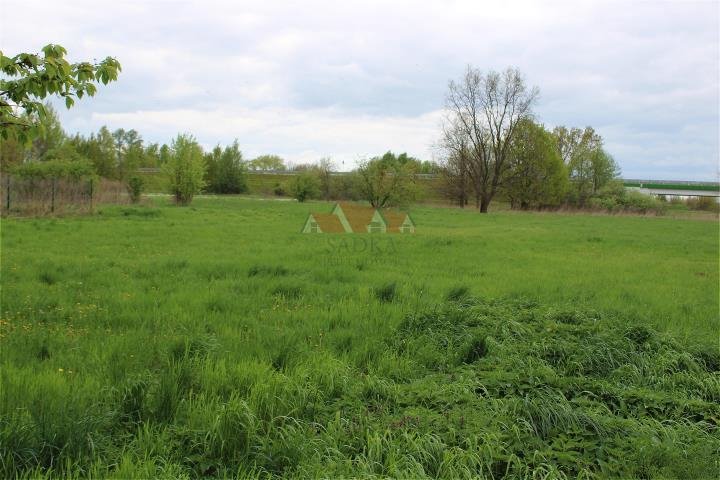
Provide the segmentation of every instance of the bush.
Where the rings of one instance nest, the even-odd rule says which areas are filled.
[[[667,208],[667,202],[661,200],[651,195],[645,194],[636,190],[627,189],[619,182],[612,182],[588,199],[587,206],[592,209],[613,212],[621,212],[643,213],[654,212],[657,214],[661,214],[665,212]]]
[[[277,182],[273,188],[273,193],[277,196],[284,196],[287,194],[285,185],[278,182]]]
[[[140,201],[144,186],[144,182],[143,178],[137,175],[133,175],[128,179],[127,183],[127,187],[128,193],[130,197],[131,202],[135,204]]]
[[[618,199],[620,203],[626,211],[642,213],[646,213],[650,211],[654,211],[658,213],[665,212],[666,206],[654,197],[634,190],[628,190],[624,196]]]
[[[11,172],[19,177],[29,179],[39,179],[62,178],[79,180],[96,177],[95,171],[92,164],[86,160],[71,161],[55,160],[51,160],[42,162],[38,161],[26,163],[13,168]]]
[[[720,205],[714,197],[689,197],[685,202],[688,207],[693,210],[707,211],[720,212]]]
[[[207,184],[206,191],[218,194],[237,194],[246,192],[248,188],[247,181],[246,165],[243,161],[242,156],[237,140],[233,144],[222,149],[218,146],[210,152],[205,155],[205,161],[207,166],[205,178]]]
[[[320,183],[315,172],[308,170],[296,175],[291,182],[290,188],[293,196],[299,202],[303,202],[307,199],[316,198],[320,196]]]
[[[169,184],[169,193],[174,195],[176,203],[180,205],[189,205],[195,194],[199,193],[205,185],[204,180],[206,165],[202,150],[195,138],[189,135],[179,135],[172,143],[172,153],[167,162],[162,166]]]

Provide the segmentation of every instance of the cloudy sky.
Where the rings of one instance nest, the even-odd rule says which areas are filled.
[[[392,149],[433,160],[448,80],[460,77],[467,64],[486,70],[517,66],[542,93],[534,112],[544,125],[592,126],[605,138],[607,150],[619,161],[625,178],[715,180],[718,176],[719,5],[717,1],[534,2],[494,1],[359,2],[211,1],[0,0],[0,48],[6,54],[37,50],[49,42],[65,45],[73,62],[114,55],[124,67],[118,82],[101,88],[94,99],[83,99],[70,111],[62,109],[61,118],[68,132],[90,133],[105,124],[111,128],[135,128],[149,141],[167,142],[178,132],[192,132],[205,147],[238,139],[247,158],[274,152],[297,164],[330,155],[340,167],[351,168],[357,160]]]

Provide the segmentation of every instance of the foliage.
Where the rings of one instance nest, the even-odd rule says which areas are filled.
[[[289,189],[292,196],[300,202],[303,202],[308,199],[317,198],[322,194],[320,189],[321,183],[315,170],[307,170],[299,173],[292,178],[289,185]]]
[[[248,164],[249,169],[253,171],[285,171],[287,168],[282,158],[276,155],[262,155],[250,161]]]
[[[140,202],[142,194],[144,187],[144,181],[142,177],[136,174],[127,179],[127,187],[128,193],[130,197],[131,203],[135,204]]]
[[[616,180],[608,183],[596,193],[588,199],[587,204],[590,208],[605,210],[609,212],[622,212],[639,213],[643,214],[653,212],[657,214],[662,214],[666,211],[667,207],[666,203],[654,196],[630,189],[625,188],[620,180]]]
[[[97,172],[101,177],[110,178],[118,178],[118,157],[116,149],[115,138],[108,128],[103,125],[96,135],[92,134],[87,138],[76,136],[69,141],[75,148],[79,152],[91,160]]]
[[[555,128],[553,132],[555,136],[558,151],[568,169],[572,186],[568,199],[571,204],[584,206],[588,199],[614,179],[620,175],[619,167],[615,161],[603,148],[603,139],[591,127],[587,127],[583,130],[576,128],[569,129],[563,126]]]
[[[201,147],[192,135],[180,134],[173,141],[171,147],[171,153],[169,158],[162,168],[168,182],[169,192],[174,196],[176,204],[185,206],[190,204],[194,196],[202,191],[205,185],[204,179],[206,168],[205,160]]]
[[[323,157],[318,162],[315,168],[317,172],[317,176],[321,193],[323,199],[328,200],[334,196],[333,187],[332,174],[335,168],[331,158],[327,157]]]
[[[12,167],[22,163],[25,159],[25,148],[22,142],[18,138],[15,132],[11,133],[8,133],[7,138],[3,138],[0,142],[0,171],[6,172],[12,168]]]
[[[35,178],[39,179],[60,178],[80,179],[85,178],[95,178],[95,173],[92,164],[85,160],[68,161],[64,160],[50,160],[43,162],[30,162],[19,165],[13,168],[11,172],[19,177],[28,179]]]
[[[0,135],[4,138],[14,134],[24,142],[36,134],[36,126],[27,119],[36,116],[42,121],[46,115],[46,109],[42,102],[48,95],[58,95],[64,98],[68,108],[85,95],[93,96],[96,92],[96,82],[108,83],[115,80],[121,69],[119,62],[110,56],[98,63],[83,62],[71,64],[65,59],[66,51],[62,46],[50,44],[42,48],[42,54],[21,53],[11,57],[4,55],[0,50],[0,71],[4,74],[4,78],[0,78]]]
[[[708,211],[716,212],[716,213],[720,212],[720,203],[718,203],[717,198],[709,197],[689,197],[685,202],[688,208],[695,210]]]
[[[64,146],[66,140],[66,136],[59,119],[57,113],[50,103],[44,104],[45,115],[41,117],[35,116],[26,120],[34,126],[34,134],[31,140],[27,154],[28,159],[46,160],[46,155],[49,151],[56,150]]]
[[[273,188],[273,194],[277,196],[285,196],[287,192],[286,190],[287,190],[284,184],[279,182],[276,182]]]
[[[368,161],[361,162],[357,170],[356,178],[358,191],[362,198],[367,201],[375,208],[381,208],[393,206],[406,206],[418,198],[418,191],[415,179],[415,173],[416,164],[404,156],[396,157],[389,152],[382,157],[376,157]]]
[[[528,119],[524,119],[518,123],[517,130],[510,146],[509,163],[503,190],[513,207],[520,208],[534,208],[546,206],[557,206],[564,200],[568,187],[568,177],[566,169],[557,150],[554,138],[543,126],[539,125]]]
[[[205,161],[207,166],[205,182],[206,182],[206,191],[221,194],[236,194],[246,192],[247,188],[246,167],[243,160],[237,139],[231,145],[224,148],[217,146],[212,151],[205,154]]]
[[[502,72],[489,71],[485,73],[468,65],[465,75],[458,81],[451,81],[446,99],[447,118],[443,130],[441,145],[449,162],[460,161],[462,168],[446,168],[446,174],[458,174],[456,185],[461,188],[460,201],[463,206],[466,200],[465,187],[469,183],[474,191],[476,203],[481,213],[487,213],[490,203],[508,178],[510,148],[520,122],[532,116],[532,108],[539,94],[538,88],[528,88],[522,75],[518,69],[508,68]]]

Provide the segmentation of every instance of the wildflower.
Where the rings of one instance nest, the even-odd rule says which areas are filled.
[[[64,372],[64,369],[62,368],[58,368],[58,372]]]

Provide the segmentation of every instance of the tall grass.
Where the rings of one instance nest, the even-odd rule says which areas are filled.
[[[196,478],[201,476],[243,478],[289,477],[594,478],[713,478],[719,469],[720,355],[717,346],[717,224],[663,219],[592,217],[506,213],[481,217],[470,212],[426,209],[413,213],[421,228],[415,236],[393,238],[397,245],[377,252],[329,249],[322,237],[297,234],[305,210],[328,207],[226,199],[198,201],[196,210],[159,206],[150,214],[126,215],[121,207],[105,208],[98,217],[3,221],[0,344],[0,477]]]

